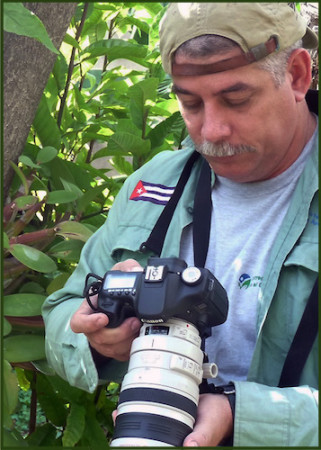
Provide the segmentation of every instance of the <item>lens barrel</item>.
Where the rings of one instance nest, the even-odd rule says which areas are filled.
[[[159,324],[144,324],[141,329],[140,336],[134,340],[131,350],[128,371],[123,380],[118,406],[113,439],[111,443],[111,447],[134,447],[144,446],[148,447],[181,446],[186,436],[192,431],[195,422],[199,397],[199,385],[202,380],[202,373],[203,353],[200,348],[201,340],[198,331],[191,323],[178,319],[171,319],[165,323]]]

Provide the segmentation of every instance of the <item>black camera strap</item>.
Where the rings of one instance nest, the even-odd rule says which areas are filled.
[[[206,160],[203,160],[203,164],[201,170],[194,198],[193,221],[193,238],[194,260],[195,267],[205,267],[209,244],[212,211],[211,186],[211,169]]]
[[[193,223],[193,234],[194,260],[195,266],[204,268],[208,249],[211,221],[211,209],[212,205],[211,198],[211,169],[204,158],[194,198]],[[152,250],[156,255],[160,256],[168,229],[177,205],[189,178],[194,164],[201,155],[195,151],[188,160],[184,167],[173,194],[171,198],[163,210],[146,242],[142,243],[140,247],[140,251]]]
[[[318,278],[315,283],[309,298],[300,322],[285,361],[278,386],[281,387],[291,387],[299,385],[301,373],[308,357],[317,335],[318,331]]]

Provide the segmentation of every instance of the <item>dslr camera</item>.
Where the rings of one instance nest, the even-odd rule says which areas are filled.
[[[113,438],[111,447],[144,447],[182,446],[185,437],[192,431],[195,422],[199,397],[199,386],[205,378],[216,378],[218,370],[214,363],[207,363],[201,347],[202,341],[211,334],[211,327],[221,324],[226,320],[228,311],[228,300],[225,290],[211,272],[204,268],[188,267],[185,261],[177,258],[160,258],[152,257],[142,272],[108,271],[103,278],[91,273],[87,275],[84,295],[92,308],[97,312],[105,313],[109,318],[108,327],[118,327],[127,317],[136,316],[143,322],[139,336],[132,343],[128,369],[122,383]],[[93,305],[90,297],[98,293],[97,307]],[[90,278],[96,278],[94,282],[90,283]]]

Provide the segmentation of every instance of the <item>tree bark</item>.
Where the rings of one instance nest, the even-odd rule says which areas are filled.
[[[42,44],[34,39],[10,33],[4,32],[4,49],[3,56],[4,78],[4,112],[3,116],[4,124],[4,135],[3,199],[7,199],[14,173],[9,163],[10,160],[16,163],[24,148],[27,137],[43,92],[56,59],[56,55],[50,51]],[[55,47],[59,49],[78,3],[42,3],[23,3],[26,7],[37,15],[43,23]]]

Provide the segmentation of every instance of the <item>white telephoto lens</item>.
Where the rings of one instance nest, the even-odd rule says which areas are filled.
[[[195,422],[199,397],[199,385],[202,380],[203,372],[202,368],[203,358],[203,353],[200,348],[201,341],[197,328],[185,321],[171,318],[168,322],[160,324],[144,324],[141,329],[140,336],[133,341],[128,370],[123,381],[120,395],[112,447],[123,446],[127,447],[138,446],[182,446],[185,437],[192,431]]]

